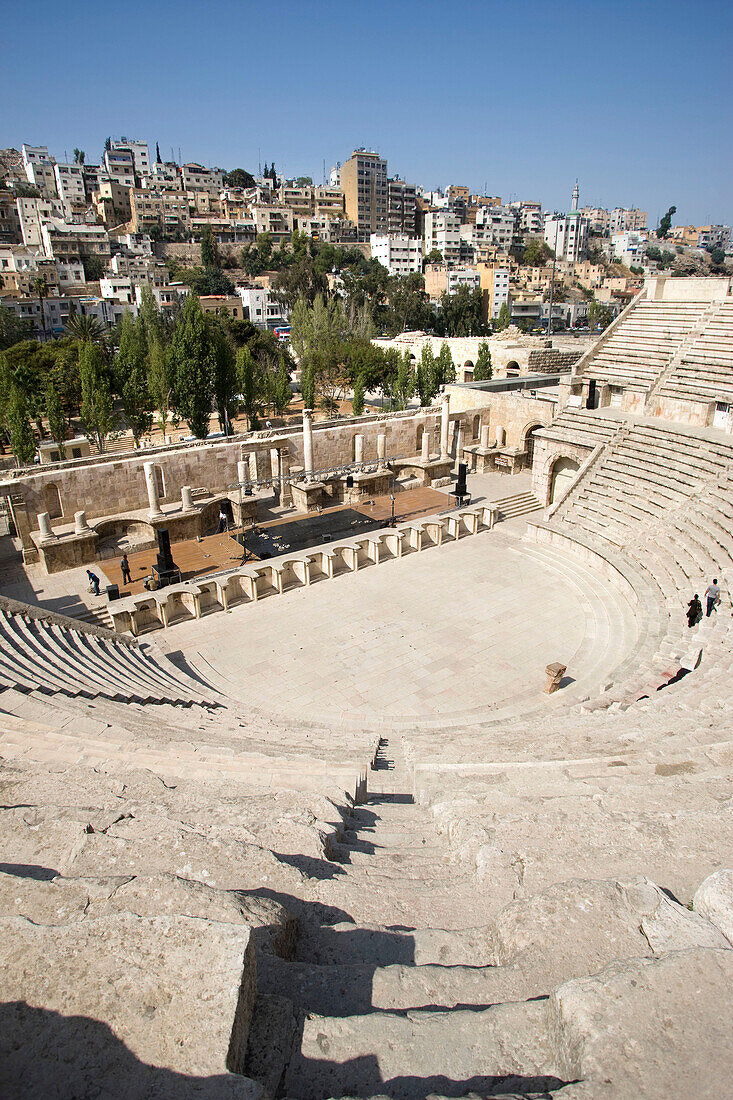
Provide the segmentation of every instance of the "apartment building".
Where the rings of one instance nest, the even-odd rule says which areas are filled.
[[[154,227],[158,227],[167,232],[186,231],[190,226],[191,222],[188,199],[183,193],[172,191],[154,191],[149,189],[133,188],[130,192],[130,204],[131,208],[130,229],[133,233],[147,232]]]
[[[461,241],[459,216],[454,212],[446,210],[429,210],[424,213],[424,229],[423,248],[425,256],[436,249],[440,252],[446,264],[450,265],[457,264],[460,259]]]
[[[118,226],[130,221],[132,216],[131,199],[131,188],[123,185],[112,179],[102,179],[97,190],[93,194],[92,203],[97,215],[108,228]]]
[[[404,180],[395,177],[388,180],[388,233],[412,237],[416,236],[416,190],[414,185],[407,184]]]
[[[639,231],[647,228],[647,212],[639,210],[638,208],[614,208],[611,212],[609,218],[609,230],[610,234],[629,231]]]
[[[289,239],[292,234],[294,226],[293,211],[287,207],[262,204],[253,204],[250,209],[256,233],[269,233],[275,244],[279,244]]]
[[[498,319],[502,305],[509,302],[510,271],[508,267],[492,264],[478,264],[478,272],[482,294],[483,315],[485,321]]]
[[[356,225],[358,241],[368,241],[372,233],[382,235],[388,231],[388,201],[387,160],[379,157],[376,152],[360,149],[354,151],[351,158],[340,169],[340,184],[344,197],[346,215]]]
[[[612,232],[610,239],[612,257],[628,266],[642,266],[647,243],[647,235],[634,231]]]
[[[411,273],[420,271],[422,266],[422,240],[403,234],[372,234],[370,238],[371,252],[372,259],[376,259],[389,271],[390,275],[403,277]]]
[[[544,221],[541,202],[536,201],[519,200],[508,203],[507,209],[514,215],[516,232],[528,236],[542,236],[544,231]]]
[[[12,191],[0,190],[0,243],[20,243],[22,238],[15,195]]]
[[[58,194],[56,189],[55,160],[49,153],[47,147],[33,147],[23,143],[21,150],[24,170],[28,182],[39,190],[42,196],[48,198],[56,198]]]
[[[194,162],[181,166],[181,174],[184,190],[201,190],[210,191],[217,194],[222,190],[224,173],[219,169],[208,169],[201,165]]]
[[[492,206],[482,206],[477,210],[475,224],[476,230],[484,230],[484,241],[491,235],[491,242],[507,252],[511,246],[514,232],[514,212],[507,208]]]
[[[272,295],[269,289],[262,287],[236,287],[236,292],[242,302],[244,319],[249,320],[258,327],[272,330],[280,324],[287,323],[288,315],[286,308]]]
[[[54,171],[56,191],[60,200],[69,205],[85,205],[86,197],[83,174],[81,166],[76,164],[65,164],[55,163],[53,167]]]
[[[28,249],[43,250],[42,226],[45,222],[54,217],[60,217],[62,212],[58,203],[47,199],[23,197],[16,199],[16,207],[22,242]]]
[[[319,185],[314,188],[314,213],[317,218],[343,218],[344,212],[344,197],[340,186]]]
[[[118,141],[111,141],[111,150],[113,153],[124,152],[129,153],[132,159],[134,173],[140,178],[146,175],[150,174],[151,169],[149,148],[146,142],[131,140],[123,137]]]
[[[548,246],[554,251],[557,258],[573,263],[577,263],[585,258],[589,226],[589,220],[576,208],[567,214],[545,214],[544,239]]]
[[[56,217],[42,223],[41,235],[45,255],[65,262],[84,257],[97,256],[104,260],[110,256],[110,243],[106,230],[101,226],[83,223],[68,223]]]
[[[105,151],[103,165],[107,176],[120,184],[131,188],[135,186],[135,163],[132,151],[126,148],[113,149],[111,148]]]

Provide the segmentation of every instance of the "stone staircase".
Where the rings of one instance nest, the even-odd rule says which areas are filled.
[[[334,874],[311,886],[298,910],[299,933],[293,958],[258,952],[258,997],[244,1072],[264,1085],[267,1096],[303,1100],[325,1100],[332,1097],[388,1097],[401,1100],[467,1096],[575,1096],[570,1085],[585,1074],[578,1054],[598,1028],[583,1010],[564,1016],[558,1009],[575,979],[600,972],[593,991],[613,1018],[609,1031],[637,1028],[647,1006],[623,1015],[605,988],[604,969],[628,958],[628,981],[639,981],[637,970],[652,966],[670,950],[688,951],[685,966],[709,967],[720,992],[733,968],[733,954],[719,930],[674,902],[649,880],[563,882],[532,898],[522,897],[499,911],[451,854],[451,845],[436,830],[432,815],[412,800],[410,779],[397,741],[383,742],[366,804],[355,810],[333,854]],[[609,1082],[621,1074],[621,1051],[603,1066]],[[637,1095],[619,1088],[609,1096],[665,1095],[642,1087]],[[600,1080],[577,1096],[605,1095]]]
[[[544,507],[540,502],[530,491],[507,496],[491,502],[498,510],[498,519],[511,519],[540,510]]]

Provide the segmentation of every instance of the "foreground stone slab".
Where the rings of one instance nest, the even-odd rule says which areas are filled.
[[[729,942],[733,945],[733,870],[721,870],[707,877],[696,891],[693,901],[694,911],[706,918],[719,929]]]
[[[194,1075],[221,1074],[243,1068],[250,1021],[256,992],[256,963],[248,927],[171,915],[151,919],[122,914],[53,928],[36,925],[19,916],[0,920],[0,988],[3,1002],[24,1002],[0,1030],[6,1081],[14,1087],[4,1095],[26,1095],[22,1083],[34,1060],[41,1059],[53,1076],[46,1082],[49,1096],[58,1095],[58,1081],[86,1066],[79,1089],[63,1095],[92,1096],[94,1077],[107,1071],[104,1063],[89,1064],[87,1042],[104,1058],[110,1045],[124,1044],[127,1055],[156,1067]],[[58,1042],[58,1027],[49,1025],[48,1014],[78,1018],[69,1041],[54,1054],[50,1046]]]
[[[730,1095],[733,1054],[730,1039],[733,1029],[733,951],[696,948],[669,954],[660,959],[635,959],[613,964],[596,975],[567,982],[553,993],[548,1004],[551,1036],[560,1074],[566,1080],[582,1080],[582,1087],[567,1090],[571,1096],[628,1100],[677,1097],[721,1098]]]

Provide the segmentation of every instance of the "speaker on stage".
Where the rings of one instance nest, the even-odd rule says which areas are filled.
[[[158,549],[157,562],[153,571],[162,587],[180,579],[180,573],[173,560],[170,545],[170,538],[168,529],[160,527],[157,531]]]
[[[458,470],[458,476],[454,492],[457,497],[467,496],[467,463],[459,463]]]
[[[596,383],[595,379],[590,379],[589,384],[588,395],[586,403],[586,409],[594,409],[596,406]]]
[[[117,583],[113,583],[106,586],[106,594],[109,601],[118,600],[120,597],[119,587]]]

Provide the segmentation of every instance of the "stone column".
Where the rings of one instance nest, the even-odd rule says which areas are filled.
[[[489,449],[489,432],[490,426],[488,422],[481,425],[480,434],[480,447],[484,449]]]
[[[190,486],[183,486],[181,491],[182,503],[182,512],[191,511],[194,509],[194,505],[192,495],[192,491]]]
[[[383,465],[386,458],[386,434],[380,433],[377,437],[377,452],[378,464]]]
[[[497,424],[496,431],[496,442],[498,446],[503,446],[505,442],[505,430],[503,426]]]
[[[313,409],[303,409],[303,431],[304,461],[305,475],[306,479],[312,476],[314,467],[312,424]]]
[[[46,512],[38,514],[39,531],[42,540],[48,540],[54,537],[51,526],[49,513]]]
[[[456,452],[455,459],[456,465],[462,461],[463,435],[463,428],[462,421],[458,420],[456,423],[455,435],[456,445]]]
[[[364,447],[364,438],[363,434],[356,434],[354,438],[354,459],[355,463],[363,463]]]
[[[161,516],[162,514],[158,498],[155,469],[155,464],[152,462],[145,462],[144,469],[150,512],[150,518],[155,518]]]
[[[441,458],[446,459],[449,454],[448,446],[449,428],[449,413],[450,395],[444,392],[441,396],[441,417],[440,440],[440,450]]]
[[[74,516],[75,528],[75,534],[86,534],[90,529],[86,519],[86,514],[84,510],[75,512]]]
[[[430,455],[430,442],[431,432],[426,424],[423,431],[421,458],[423,462],[429,461]]]
[[[291,486],[289,481],[290,473],[290,455],[288,447],[284,447],[279,450],[279,473],[280,495],[280,506],[291,507],[293,504],[293,500]]]
[[[250,480],[250,471],[249,462],[245,460],[240,460],[237,464],[237,470],[238,482],[244,490],[249,486]]]

